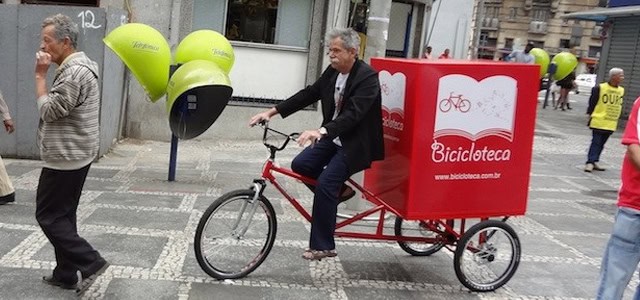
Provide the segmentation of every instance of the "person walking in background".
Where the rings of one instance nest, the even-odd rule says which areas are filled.
[[[595,86],[592,88],[587,114],[590,115],[589,126],[592,130],[592,140],[588,152],[587,159],[584,172],[601,171],[606,170],[598,165],[600,156],[606,142],[610,136],[616,129],[618,120],[622,110],[624,92],[624,88],[620,85],[624,79],[624,71],[619,68],[612,68],[609,72],[609,81]]]
[[[423,56],[424,59],[430,60],[434,59],[432,57],[432,47],[430,46],[426,46]]]
[[[570,91],[573,89],[576,89],[576,85],[575,80],[576,79],[575,72],[572,72],[564,78],[560,80],[556,81],[556,85],[560,87],[559,98],[558,96],[558,101],[554,107],[556,110],[559,106],[563,112],[565,110],[565,105],[568,110],[572,109],[569,104],[568,96]],[[575,93],[578,93],[577,89]]]
[[[98,75],[98,65],[84,53],[76,50],[79,32],[76,24],[67,16],[59,14],[47,18],[42,22],[40,49],[36,54],[35,85],[37,98],[36,102],[40,119],[38,130],[38,144],[44,165],[39,178],[36,196],[36,220],[55,249],[56,265],[51,276],[43,276],[43,282],[66,289],[75,289],[79,297],[85,292],[100,274],[106,270],[109,264],[87,241],[78,235],[76,214],[84,183],[90,167],[98,152],[100,93]],[[51,88],[47,90],[46,75],[52,62],[58,65]],[[78,270],[82,279],[78,285]]]
[[[9,177],[2,159],[0,156],[0,206],[15,201],[15,190]],[[3,121],[4,127],[7,133],[11,134],[15,130],[14,123],[12,119],[7,105],[0,90],[0,115]]]
[[[628,147],[622,163],[621,182],[618,198],[618,207],[612,232],[603,257],[600,270],[600,285],[597,292],[597,300],[614,300],[622,299],[624,292],[640,261],[640,252],[638,248],[640,241],[640,142],[638,128],[640,121],[640,97],[634,103],[622,139],[622,144]],[[633,299],[640,299],[640,285],[636,290]]]
[[[443,53],[437,58],[439,59],[450,59],[449,52],[450,54],[450,50],[448,48],[446,49],[445,49]]]
[[[535,58],[530,52],[534,47],[533,43],[529,43],[525,46],[525,50],[515,50],[510,53],[507,57],[507,61],[512,61],[520,63],[533,64],[535,63]]]
[[[360,39],[356,32],[351,29],[335,29],[326,34],[326,43],[329,47],[328,53],[331,63],[316,82],[270,109],[252,117],[249,122],[250,127],[262,121],[267,121],[276,114],[286,117],[320,100],[323,120],[320,128],[305,131],[298,137],[298,143],[302,146],[311,143],[291,163],[292,170],[297,173],[318,180],[314,192],[309,248],[303,251],[302,257],[307,260],[319,260],[323,258],[337,256],[334,237],[337,209],[343,184],[351,175],[370,167],[372,161],[384,159],[384,151],[381,108],[381,94],[377,71],[358,58]]]
[[[553,76],[550,76],[549,82],[550,80],[549,86],[550,92],[552,99],[552,105],[555,109],[557,106],[557,95],[559,99],[560,87],[555,83],[558,81],[553,80]]]

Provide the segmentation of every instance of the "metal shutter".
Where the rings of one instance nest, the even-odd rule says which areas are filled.
[[[610,36],[610,46],[608,56],[607,54],[606,68],[604,72],[606,81],[608,78],[608,70],[614,67],[618,67],[624,69],[625,75],[625,79],[622,85],[625,89],[624,105],[621,119],[626,120],[628,117],[634,101],[640,94],[640,54],[636,51],[640,46],[640,17],[628,17],[624,18],[617,18],[613,19],[613,27]]]

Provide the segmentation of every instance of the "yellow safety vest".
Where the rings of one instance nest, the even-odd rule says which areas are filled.
[[[614,87],[606,83],[599,84],[600,90],[598,101],[591,115],[591,121],[589,125],[592,128],[615,131],[617,127],[617,123],[622,110],[624,92],[624,88],[620,86]]]

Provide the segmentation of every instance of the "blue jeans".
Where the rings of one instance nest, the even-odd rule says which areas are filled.
[[[590,147],[588,153],[587,163],[599,162],[600,155],[603,150],[605,144],[610,136],[613,132],[613,131],[597,129],[592,129],[592,139]]]
[[[312,212],[311,231],[309,247],[314,250],[331,250],[335,249],[334,233],[335,232],[337,209],[339,194],[343,184],[351,175],[348,168],[345,154],[342,148],[334,144],[332,140],[328,138],[324,138],[312,146],[306,148],[297,156],[293,160],[291,166],[293,171],[302,175],[312,178],[317,179],[317,184],[314,190],[314,198]]]
[[[613,231],[607,246],[601,265],[600,282],[600,286],[597,293],[597,299],[615,300],[622,299],[623,294],[640,261],[640,211],[624,207],[620,207],[616,215]],[[640,287],[637,288],[633,299],[637,300],[640,299]]]

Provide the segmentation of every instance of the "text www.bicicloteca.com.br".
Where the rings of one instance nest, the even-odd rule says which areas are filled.
[[[435,180],[465,180],[488,179],[499,179],[502,173],[492,172],[490,173],[466,173],[444,174],[438,174],[434,175]]]

